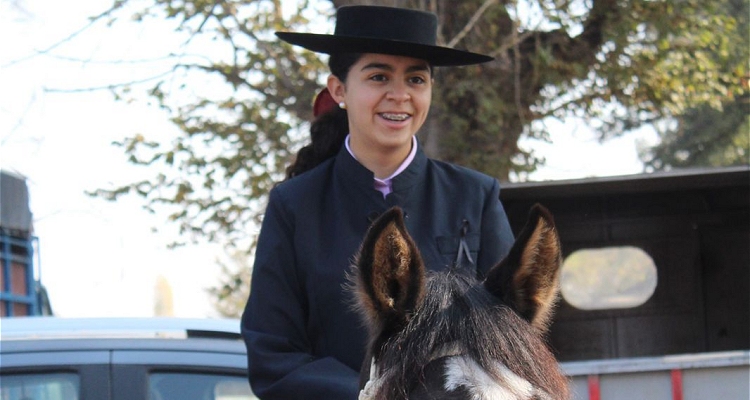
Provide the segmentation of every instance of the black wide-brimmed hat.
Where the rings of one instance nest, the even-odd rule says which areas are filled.
[[[329,54],[342,53],[374,53],[405,56],[426,60],[433,66],[453,66],[477,64],[493,60],[489,56],[436,45],[437,27],[437,17],[432,13],[415,10],[380,6],[345,6],[338,9],[334,35],[287,32],[275,32],[279,38],[289,43],[317,52]]]

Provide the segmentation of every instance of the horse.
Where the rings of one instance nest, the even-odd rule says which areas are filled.
[[[355,258],[350,275],[354,304],[368,329],[369,338],[360,378],[360,400],[436,399],[559,400],[570,398],[569,383],[544,339],[558,295],[561,250],[559,237],[551,213],[539,204],[532,207],[527,221],[507,256],[489,270],[482,280],[458,267],[447,268],[440,272],[427,271],[416,245],[407,231],[402,210],[397,207],[391,208],[372,223]]]

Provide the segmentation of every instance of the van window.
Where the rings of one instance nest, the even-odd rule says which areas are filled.
[[[561,290],[563,298],[570,304],[578,309],[587,310],[618,309],[636,307],[643,304],[653,295],[657,282],[657,274],[656,267],[651,257],[641,249],[633,246],[622,246],[593,249],[584,249],[573,252],[564,261],[561,273]]]
[[[152,373],[149,378],[149,400],[257,400],[250,388],[247,378],[243,376],[221,375],[213,374],[179,373]]]
[[[79,378],[76,374],[68,373],[56,373],[54,374],[5,374],[0,377],[2,381],[2,385],[0,385],[0,398],[3,400],[80,400],[80,385]]]

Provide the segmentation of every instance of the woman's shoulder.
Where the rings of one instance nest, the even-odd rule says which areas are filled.
[[[315,167],[303,173],[281,182],[275,185],[270,192],[270,201],[281,201],[284,203],[292,203],[309,201],[322,195],[322,191],[325,190],[326,184],[332,173],[332,160],[329,159]]]
[[[428,159],[428,164],[433,174],[442,176],[446,179],[450,180],[457,184],[464,183],[475,185],[487,186],[491,187],[497,184],[497,179],[489,175],[473,169],[459,165],[443,161],[432,159]]]

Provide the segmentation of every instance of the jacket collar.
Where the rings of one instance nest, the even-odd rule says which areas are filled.
[[[341,146],[336,158],[334,168],[337,174],[345,178],[349,184],[371,189],[374,193],[378,193],[374,188],[374,174],[357,161],[347,150],[345,146]],[[402,191],[420,182],[423,178],[426,172],[427,158],[422,149],[422,145],[418,145],[414,159],[406,169],[393,178],[392,184],[394,192]]]

